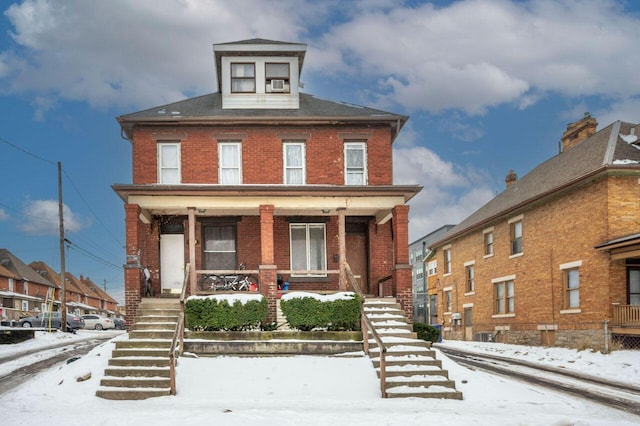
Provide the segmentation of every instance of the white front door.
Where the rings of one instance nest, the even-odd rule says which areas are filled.
[[[161,272],[161,293],[181,293],[184,277],[184,235],[180,234],[161,234],[160,240]]]

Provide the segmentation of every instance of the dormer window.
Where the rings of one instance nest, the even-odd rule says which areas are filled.
[[[231,92],[236,93],[255,93],[256,89],[255,74],[255,63],[231,63]]]
[[[290,93],[290,76],[289,63],[265,63],[265,93]]]

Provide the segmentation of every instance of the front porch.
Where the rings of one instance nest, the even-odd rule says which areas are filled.
[[[420,188],[415,186],[351,187],[317,186],[294,187],[286,186],[249,186],[227,187],[215,185],[121,185],[114,188],[125,202],[127,229],[127,261],[125,275],[127,318],[133,319],[142,294],[141,268],[148,267],[151,272],[151,283],[155,295],[170,295],[179,292],[185,264],[190,264],[188,294],[196,295],[213,289],[198,285],[206,275],[225,275],[252,276],[258,280],[258,290],[269,302],[270,320],[276,320],[276,300],[281,292],[277,281],[287,282],[289,290],[314,291],[350,291],[343,264],[348,261],[360,282],[363,292],[370,296],[396,296],[408,317],[412,319],[411,267],[408,256],[408,207],[406,203]]]
[[[625,347],[640,347],[640,305],[624,305],[614,304],[612,308],[611,332],[614,342],[618,342]]]

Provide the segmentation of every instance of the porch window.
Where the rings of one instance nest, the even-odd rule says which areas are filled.
[[[510,281],[498,282],[494,283],[494,293],[495,299],[494,314],[506,314],[515,312],[514,281]]]
[[[229,185],[242,184],[241,153],[241,143],[237,142],[224,142],[219,144],[219,184]]]
[[[166,143],[158,143],[158,183],[165,184],[177,184],[181,183],[180,154],[180,144],[175,142],[170,142]]]
[[[629,305],[640,305],[640,269],[629,269]]]
[[[290,239],[291,269],[301,271],[319,271],[326,270],[326,250],[325,227],[324,223],[311,223],[307,224],[290,224]],[[292,274],[292,276],[326,276],[326,274],[318,273],[309,273],[305,274]]]
[[[231,93],[254,93],[256,88],[255,73],[255,63],[231,63]]]
[[[300,185],[305,184],[306,173],[305,170],[305,142],[286,142],[283,144],[284,166],[284,183],[291,185]]]
[[[563,278],[565,290],[565,308],[568,309],[573,308],[577,308],[580,306],[579,293],[579,272],[578,268],[573,268],[571,269],[567,269],[563,271]]]
[[[366,148],[366,144],[363,140],[358,142],[345,142],[344,146],[345,166],[345,185],[367,185],[367,169]]]
[[[213,270],[228,269],[236,269],[236,230],[235,226],[205,226],[203,229],[204,239],[203,253],[204,257],[203,261],[204,269]]]

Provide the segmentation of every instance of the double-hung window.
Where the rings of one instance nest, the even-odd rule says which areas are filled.
[[[8,289],[10,292],[14,292],[14,279],[12,278],[8,278]]]
[[[451,266],[452,257],[451,250],[450,248],[445,248],[444,250],[443,248],[444,262],[444,274],[451,274],[452,271]]]
[[[450,290],[445,290],[443,294],[444,296],[445,308],[445,312],[451,312],[452,310],[452,291]]]
[[[495,299],[494,309],[494,313],[499,315],[502,314],[510,314],[515,313],[515,305],[514,280],[507,280],[505,281],[494,282],[494,295]]]
[[[628,270],[628,288],[629,292],[628,297],[628,303],[631,305],[640,305],[640,269],[633,268]]]
[[[519,254],[523,252],[523,243],[522,239],[523,235],[522,230],[522,218],[510,221],[510,234],[511,250],[510,254],[513,255]]]
[[[231,93],[255,93],[256,89],[255,70],[255,63],[231,63]]]
[[[492,230],[488,230],[483,233],[484,247],[484,256],[489,256],[493,255],[493,248],[494,250],[493,243],[494,235]]]
[[[23,285],[23,291],[25,295],[28,295],[29,293],[29,284],[26,280]]]
[[[326,271],[326,232],[324,223],[292,223],[290,226],[290,239],[291,269],[296,271]],[[303,273],[299,272],[291,275],[294,276],[326,276],[326,273],[316,272]]]
[[[234,185],[242,183],[241,152],[241,142],[222,142],[218,144],[219,168],[219,183],[226,185]]]
[[[473,264],[468,264],[465,266],[466,274],[466,286],[465,291],[466,293],[470,293],[475,291],[475,265]]]
[[[162,143],[158,143],[158,157],[157,161],[158,167],[158,183],[163,184],[177,184],[181,183],[181,171],[180,148],[180,144],[177,142],[164,142]]]
[[[300,185],[305,184],[306,178],[306,171],[305,146],[305,142],[294,142],[292,141],[283,143],[284,183],[290,185]]]
[[[580,278],[579,269],[582,265],[582,260],[560,264],[562,275],[564,294],[563,302],[564,308],[568,310],[580,308]]]
[[[345,185],[367,185],[367,161],[366,142],[362,141],[352,141],[344,143],[345,169]]]
[[[224,226],[203,226],[203,239],[204,243],[203,248],[203,261],[204,269],[212,270],[221,269],[236,269],[236,226],[226,225]]]

